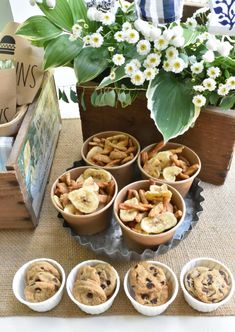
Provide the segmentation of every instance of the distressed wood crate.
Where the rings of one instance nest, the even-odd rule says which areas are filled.
[[[42,201],[54,154],[61,126],[61,121],[55,85],[53,76],[48,72],[44,78],[42,86],[34,102],[29,107],[16,138],[6,166],[7,171],[0,173],[0,229],[9,229],[16,228],[29,229],[35,227],[38,223]]]
[[[184,134],[173,140],[175,142],[181,143],[193,149],[200,156],[202,163],[202,169],[200,173],[200,178],[204,181],[218,185],[223,184],[229,169],[234,147],[235,137],[235,110],[228,111],[224,111],[214,108],[209,108],[202,111],[194,127]],[[94,107],[90,101],[90,97],[94,89],[78,87],[78,97],[80,109],[83,137],[84,140],[96,133],[108,130],[117,130],[127,132],[137,138],[141,144],[142,148],[155,142],[159,142],[162,138],[150,116],[150,112],[147,108],[146,100],[145,96],[138,96],[133,104],[123,109],[119,105],[117,108],[109,107]],[[86,107],[85,112],[81,102],[82,98]]]

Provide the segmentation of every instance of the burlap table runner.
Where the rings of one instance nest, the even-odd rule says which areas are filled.
[[[16,230],[0,231],[0,316],[25,315],[39,315],[18,302],[13,295],[11,285],[14,274],[21,265],[32,259],[42,257],[56,259],[64,268],[67,275],[78,262],[89,259],[98,258],[111,262],[120,274],[122,280],[125,273],[134,262],[129,263],[110,261],[108,257],[97,257],[94,253],[79,245],[76,241],[62,225],[50,201],[50,189],[53,182],[58,176],[76,160],[80,159],[80,150],[82,142],[80,120],[63,120],[63,127],[56,152],[49,183],[46,192],[41,214],[39,225],[34,231]],[[235,163],[233,162],[232,167],[225,184],[221,186],[215,186],[203,183],[205,201],[204,210],[198,223],[186,239],[181,242],[177,247],[158,257],[156,259],[170,266],[176,273],[178,278],[182,267],[189,259],[206,256],[215,258],[222,261],[229,266],[231,270],[235,273]],[[43,314],[47,316],[68,317],[86,316],[70,300],[65,291],[62,301],[54,310]],[[124,293],[122,286],[120,292],[112,307],[106,314],[137,314],[129,302]],[[184,300],[180,289],[176,301],[167,309],[166,315],[201,315],[190,308]],[[232,300],[226,305],[211,314],[215,316],[226,315],[235,315],[235,295]]]

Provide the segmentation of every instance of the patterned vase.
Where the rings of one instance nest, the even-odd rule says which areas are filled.
[[[210,6],[212,14],[211,16],[210,23],[210,29],[209,27],[210,32],[223,35],[235,35],[235,0],[210,0]]]
[[[158,24],[162,24],[174,22],[180,20],[183,14],[184,0],[135,0],[135,4],[138,17],[142,20],[152,22],[156,25]]]

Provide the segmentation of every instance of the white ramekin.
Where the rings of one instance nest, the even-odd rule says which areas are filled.
[[[62,266],[56,261],[52,259],[46,258],[35,259],[30,261],[26,263],[21,267],[19,269],[16,273],[13,279],[12,288],[13,288],[13,292],[18,301],[27,306],[31,309],[38,312],[45,312],[50,310],[57,306],[62,299],[63,291],[65,284],[65,279],[66,279],[64,270]],[[50,298],[44,301],[35,303],[30,302],[25,300],[24,291],[26,285],[25,278],[26,272],[30,265],[36,262],[40,262],[41,261],[45,261],[51,264],[60,272],[61,278],[61,285],[57,292]]]
[[[88,314],[95,315],[101,314],[102,313],[106,311],[112,306],[113,302],[119,291],[120,285],[120,279],[118,274],[116,270],[113,268],[116,274],[116,278],[117,282],[116,284],[116,288],[112,296],[105,302],[101,304],[93,306],[86,305],[81,303],[77,300],[75,298],[72,293],[73,285],[75,281],[77,274],[80,268],[83,266],[89,265],[90,266],[94,266],[100,263],[108,264],[109,263],[99,260],[88,260],[83,262],[82,262],[75,266],[71,271],[68,276],[66,285],[67,291],[68,294],[71,300],[83,311]]]
[[[157,306],[151,306],[143,305],[137,302],[134,298],[134,294],[129,284],[129,276],[130,268],[128,271],[125,276],[124,281],[124,289],[127,296],[135,309],[140,313],[147,316],[154,316],[159,315],[167,309],[170,304],[174,301],[177,295],[179,287],[177,278],[174,272],[166,265],[162,263],[155,261],[146,261],[159,267],[163,270],[166,275],[167,280],[171,285],[171,289],[172,289],[170,297],[167,302],[161,305]]]
[[[211,258],[203,257],[201,258],[197,258],[190,261],[186,264],[184,266],[181,271],[180,278],[180,284],[183,291],[184,297],[187,303],[194,309],[201,312],[210,312],[215,310],[222,305],[226,303],[230,300],[233,295],[234,291],[234,279],[232,274],[230,270],[222,263],[218,261]],[[184,279],[187,272],[198,266],[200,266],[212,268],[223,268],[228,274],[230,278],[231,282],[231,287],[230,291],[226,297],[221,301],[217,303],[205,303],[201,301],[198,300],[191,295],[190,294],[185,287],[184,283]]]

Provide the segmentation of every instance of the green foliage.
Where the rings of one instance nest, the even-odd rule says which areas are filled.
[[[231,96],[226,96],[222,98],[220,103],[219,105],[222,109],[227,110],[233,108],[235,105],[235,95],[229,95]]]
[[[177,79],[173,74],[165,73],[160,73],[150,84],[146,94],[148,101],[148,108],[155,123],[158,129],[162,134],[165,142],[187,131],[194,121],[195,112],[191,93],[193,87]]]
[[[39,16],[34,16],[26,20],[18,29],[16,33],[18,35],[22,35],[26,37],[28,39],[32,41],[43,42],[58,37],[62,32],[62,30],[49,21],[47,17],[37,15]]]
[[[69,36],[64,34],[55,39],[52,39],[47,45],[45,50],[44,61],[44,69],[47,70],[47,69],[66,65],[67,63],[71,61],[78,55],[82,48],[82,41],[78,40],[72,42],[69,40]]]
[[[58,0],[60,1],[56,1],[56,6],[52,9],[48,7],[45,3],[39,4],[38,2],[38,6],[49,20],[55,25],[59,27],[68,31],[71,31],[71,29],[74,23],[73,15],[70,7],[67,1],[68,0]],[[81,0],[79,0],[80,3]]]
[[[96,49],[91,47],[87,47],[82,49],[79,53],[79,55],[75,58],[74,63],[74,68],[78,83],[82,83],[87,82],[95,78],[107,68],[109,63],[108,62],[107,57],[108,59],[108,52],[106,48],[102,47]]]
[[[109,90],[102,92],[97,93],[96,89],[92,94],[91,97],[91,102],[93,106],[106,106],[115,107],[116,103],[116,94],[114,90],[112,89],[113,90]]]

